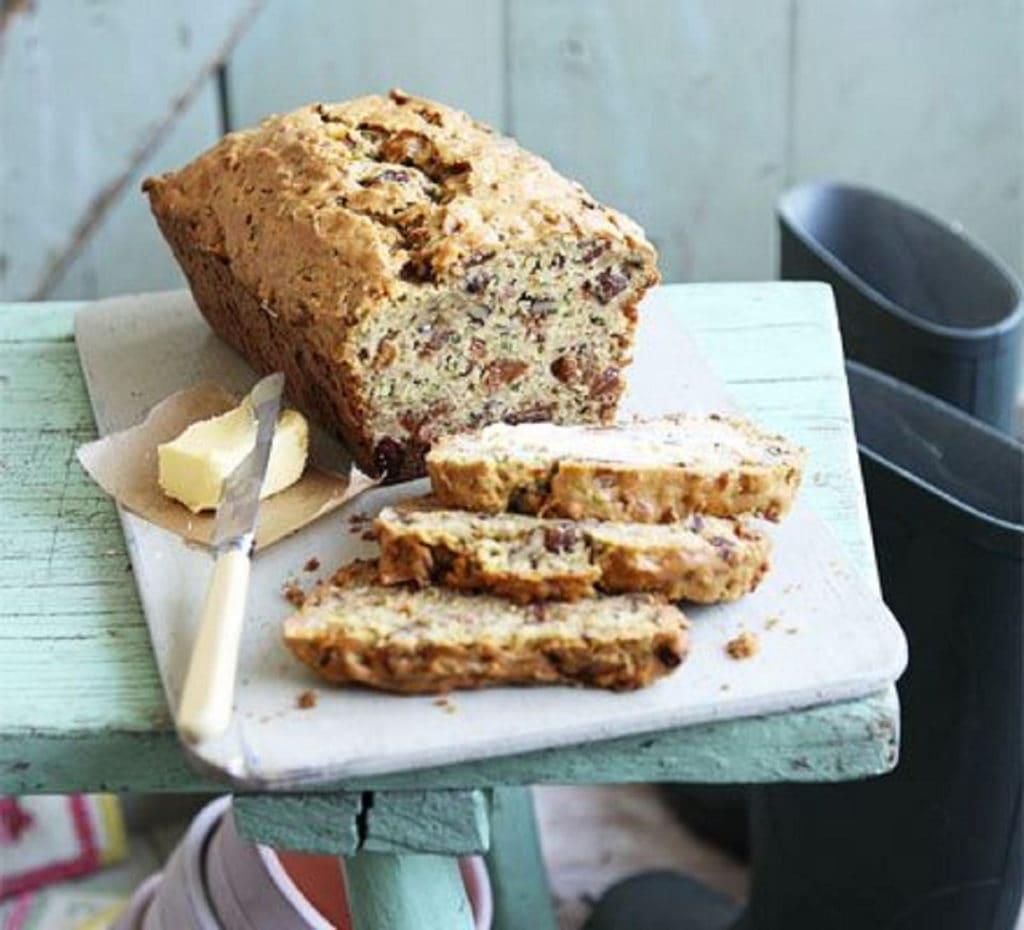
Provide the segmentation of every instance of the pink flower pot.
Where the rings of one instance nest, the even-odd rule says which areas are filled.
[[[136,889],[128,905],[120,914],[109,930],[142,930],[144,916],[162,880],[162,873],[158,872],[146,878]]]

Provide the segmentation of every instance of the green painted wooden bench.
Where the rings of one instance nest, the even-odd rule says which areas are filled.
[[[114,506],[78,467],[73,450],[96,434],[71,332],[75,303],[0,305],[0,658],[0,791],[18,793],[83,790],[222,793],[224,787],[189,768],[180,752],[154,665]],[[325,784],[305,793],[237,796],[238,823],[249,837],[281,847],[343,855],[355,924],[359,930],[470,926],[453,854],[484,852],[496,894],[496,930],[554,928],[527,785],[539,783],[836,781],[885,773],[896,764],[899,713],[894,687],[863,699],[797,712],[710,724],[480,762]],[[687,325],[745,411],[810,447],[813,465],[804,492],[839,537],[864,575],[877,583],[851,423],[834,309],[827,291],[791,284],[718,284],[715,301],[696,301]]]

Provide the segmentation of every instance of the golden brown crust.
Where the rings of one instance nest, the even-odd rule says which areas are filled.
[[[436,498],[450,508],[495,513],[507,511],[551,517],[668,524],[695,512],[724,517],[751,514],[776,522],[790,509],[802,479],[804,451],[771,434],[760,434],[751,423],[712,415],[707,418],[719,424],[733,424],[768,452],[763,461],[733,461],[714,467],[698,459],[678,464],[672,461],[611,461],[559,452],[548,455],[520,454],[515,447],[514,430],[505,431],[508,448],[498,449],[482,441],[478,455],[465,453],[474,436],[456,437],[460,454],[451,454],[453,439],[438,442],[427,457],[427,468]],[[641,424],[646,428],[685,421],[687,417],[669,417]],[[624,437],[630,434],[630,425],[605,429],[609,437],[614,430]],[[547,428],[558,436],[557,427]],[[473,435],[486,436],[487,430]]]
[[[645,687],[667,674],[683,660],[682,634],[665,631],[646,641],[594,645],[553,638],[527,653],[513,653],[496,650],[486,645],[444,646],[426,650],[398,645],[370,646],[358,640],[336,639],[317,642],[288,640],[288,644],[294,655],[328,681],[343,684],[358,684],[385,691],[410,694],[445,693],[454,690],[510,685],[549,684],[583,685],[625,692]]]
[[[324,679],[406,693],[433,693],[506,684],[580,684],[625,691],[645,686],[680,665],[688,649],[685,617],[669,603],[644,595],[577,604],[517,606],[493,597],[432,589],[417,591],[377,585],[375,563],[359,562],[342,568],[331,581],[316,589],[301,612],[285,622],[285,642],[294,654]],[[461,611],[475,619],[489,613],[469,634],[451,619]],[[367,600],[394,622],[386,629],[374,628]],[[598,610],[619,616],[615,623],[589,619]]]
[[[159,209],[154,201],[154,211],[159,225],[187,279],[197,304],[214,332],[249,361],[261,375],[280,371],[285,373],[290,401],[318,422],[332,425],[349,446],[361,468],[369,474],[374,467],[372,449],[360,424],[363,413],[358,402],[361,395],[361,380],[346,364],[334,364],[306,343],[302,329],[295,327],[287,317],[273,313],[266,302],[258,299],[234,276],[229,262],[192,240],[186,221]]]
[[[800,471],[788,463],[771,466],[746,466],[712,475],[689,472],[685,467],[671,466],[635,470],[628,467],[586,463],[565,463],[552,478],[550,493],[539,507],[540,514],[578,519],[585,517],[607,520],[632,520],[640,522],[672,522],[694,512],[720,516],[754,514],[776,522],[788,511],[799,485]],[[589,490],[596,487],[603,492],[595,496]]]
[[[231,259],[240,280],[261,297],[269,297],[286,269],[301,275],[296,285],[311,307],[329,297],[329,305],[357,316],[371,309],[378,292],[408,290],[412,270],[429,268],[433,280],[465,277],[467,259],[505,245],[562,236],[633,245],[653,263],[654,253],[636,224],[616,211],[593,201],[582,187],[558,174],[549,163],[461,112],[427,99],[395,91],[385,96],[370,95],[335,104],[313,104],[263,120],[259,127],[229,134],[211,150],[179,171],[146,180],[144,187],[160,212],[194,217],[193,238],[204,248]],[[311,264],[336,264],[340,257],[348,266],[348,277],[301,278]],[[255,209],[272,230],[253,229],[252,216]],[[313,192],[331,193],[329,204],[313,200]],[[248,184],[255,188],[242,200],[233,195]],[[397,182],[386,171],[410,175]],[[346,254],[334,254],[340,243]]]
[[[383,511],[374,523],[381,549],[379,568],[382,583],[439,584],[458,589],[491,591],[521,603],[546,599],[575,600],[603,593],[649,591],[700,603],[731,601],[755,589],[769,567],[770,542],[767,536],[742,521],[695,516],[672,526],[626,525],[591,521],[577,522],[514,515],[492,516],[460,511],[445,511],[429,498],[409,501]]]
[[[152,210],[188,277],[198,305],[215,330],[260,371],[285,370],[295,404],[349,441],[363,470],[398,481],[423,474],[423,456],[440,425],[449,432],[503,419],[599,422],[613,418],[629,357],[638,299],[658,280],[653,249],[630,219],[593,201],[582,187],[558,175],[550,165],[465,115],[431,101],[394,92],[333,105],[316,104],[264,120],[257,128],[233,133],[181,170],[145,180]],[[475,331],[467,319],[476,311],[513,321],[508,345],[490,329]],[[415,384],[407,402],[395,400],[389,383],[409,385],[408,368],[444,372],[429,385]],[[451,374],[466,380],[457,410],[447,408]],[[509,356],[509,345],[531,347],[521,358]],[[449,332],[461,341],[456,349],[437,338]],[[482,335],[483,354],[470,349],[472,337]]]

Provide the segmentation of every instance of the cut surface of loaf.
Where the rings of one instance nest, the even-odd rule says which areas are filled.
[[[492,425],[481,430],[438,440],[426,460],[436,498],[447,507],[495,513],[509,511],[555,517],[659,523],[675,521],[692,512],[728,516],[751,513],[776,521],[790,508],[802,477],[804,450],[741,419],[709,414],[684,414],[605,427],[546,424]]]
[[[446,509],[429,498],[417,498],[384,509],[374,523],[380,544],[380,578],[383,583],[439,584],[460,589],[484,589],[523,603],[548,598],[571,600],[593,596],[599,592],[655,591],[671,598],[710,603],[733,600],[755,588],[768,568],[770,543],[766,535],[743,521],[694,514],[672,525],[551,519],[515,514],[486,514]]]
[[[627,691],[646,685],[671,671],[684,659],[687,649],[686,621],[680,610],[654,594],[631,594],[570,603],[557,601],[520,606],[498,597],[432,587],[419,590],[412,586],[385,586],[379,583],[376,562],[358,561],[340,569],[333,578],[314,589],[299,612],[284,622],[285,643],[299,659],[327,680],[407,693],[427,693],[504,684],[580,684]]]
[[[180,170],[144,181],[156,219],[188,278],[196,302],[214,330],[261,372],[285,371],[289,395],[298,406],[349,441],[363,470],[398,481],[422,474],[424,452],[436,436],[499,421],[608,422],[613,419],[629,362],[639,298],[658,279],[654,251],[635,222],[593,200],[581,186],[559,175],[549,164],[460,111],[397,91],[341,103],[309,105],[232,134]]]

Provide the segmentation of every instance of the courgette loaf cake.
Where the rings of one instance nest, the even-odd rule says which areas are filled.
[[[284,636],[289,649],[302,661],[327,680],[408,693],[426,693],[504,684],[576,683],[617,690],[635,690],[668,673],[684,659],[687,649],[687,623],[682,613],[663,598],[647,594],[624,595],[574,603],[550,602],[519,606],[495,596],[412,586],[383,586],[378,580],[376,562],[357,561],[340,569],[331,580],[314,589],[299,612],[285,621]]]
[[[156,218],[188,279],[196,302],[213,329],[261,372],[284,371],[292,402],[346,439],[364,470],[396,481],[423,474],[423,454],[434,437],[499,421],[612,422],[624,383],[640,298],[658,279],[655,252],[635,222],[595,201],[581,186],[557,174],[549,164],[463,113],[431,101],[394,91],[331,105],[316,104],[266,119],[256,128],[230,134],[184,168],[143,182]]]
[[[406,582],[491,591],[519,602],[552,599],[574,600],[602,593],[654,591],[669,597],[703,603],[730,601],[754,590],[768,568],[770,544],[766,535],[743,521],[694,514],[675,524],[655,524],[549,519],[513,514],[485,514],[445,509],[427,497],[383,509],[374,524],[380,544],[380,580],[386,584]]]
[[[801,480],[805,450],[744,420],[711,414],[674,416],[603,427],[545,424],[493,425],[475,432],[439,439],[426,459],[435,496],[447,507],[495,513],[508,511],[572,519],[618,520],[655,523],[675,521],[693,512],[724,516],[752,513],[776,521],[789,509]]]

